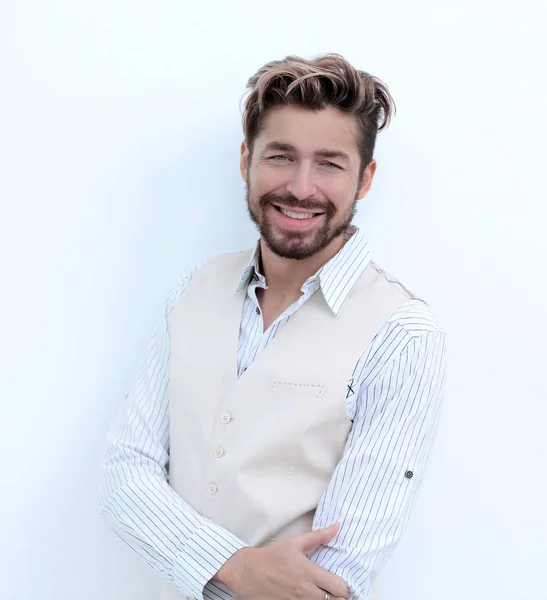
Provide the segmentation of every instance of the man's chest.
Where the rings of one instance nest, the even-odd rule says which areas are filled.
[[[258,357],[284,328],[289,325],[291,319],[306,300],[302,297],[300,302],[295,302],[289,306],[279,315],[272,319],[272,323],[265,328],[265,316],[258,304],[252,297],[247,297],[244,303],[239,333],[237,359],[238,378],[253,364]],[[359,388],[359,382],[353,373],[347,384],[347,392],[346,397],[348,405],[348,412],[353,413],[352,407],[355,400],[354,396]]]

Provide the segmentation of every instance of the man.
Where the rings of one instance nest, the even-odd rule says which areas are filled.
[[[246,183],[248,210],[261,235],[254,250],[219,256],[180,278],[170,295],[131,394],[110,433],[102,483],[102,515],[117,534],[164,579],[163,600],[185,598],[262,600],[370,598],[371,584],[401,536],[422,478],[437,423],[445,378],[445,333],[428,306],[372,262],[363,235],[351,224],[357,203],[370,189],[377,166],[373,154],[377,132],[389,123],[394,101],[382,81],[355,69],[339,55],[331,54],[308,61],[295,56],[267,64],[250,79],[243,118],[245,139],[241,146],[241,173]]]

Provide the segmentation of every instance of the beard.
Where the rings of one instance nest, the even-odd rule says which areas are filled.
[[[302,260],[312,257],[327,247],[336,238],[345,232],[351,224],[356,212],[357,194],[353,202],[343,214],[339,215],[335,205],[329,200],[321,201],[310,199],[299,200],[291,195],[280,195],[272,193],[265,194],[258,199],[257,206],[252,206],[250,199],[250,186],[247,181],[246,190],[246,199],[249,216],[258,228],[260,235],[270,250],[277,255],[283,258],[298,260]],[[322,213],[323,224],[310,231],[283,230],[277,226],[268,210],[269,206],[277,203],[289,208],[297,208]]]

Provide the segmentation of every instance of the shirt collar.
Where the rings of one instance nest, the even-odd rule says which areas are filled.
[[[309,278],[303,286],[302,290],[314,283],[317,278],[325,300],[335,315],[340,313],[345,302],[362,274],[370,262],[370,250],[362,232],[356,227],[352,225],[348,230],[349,238],[340,251],[318,270],[316,274]],[[265,280],[259,269],[260,261],[260,244],[258,241],[233,293],[238,293],[250,280],[254,276],[259,280]]]
[[[255,275],[259,278],[263,278],[259,268],[260,262],[260,241],[258,241],[255,247],[250,256],[250,259],[247,264],[235,289],[233,294],[237,294],[244,286],[248,284],[252,276]]]

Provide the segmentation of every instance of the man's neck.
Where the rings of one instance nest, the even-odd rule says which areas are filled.
[[[334,256],[338,253],[347,241],[346,235],[342,234],[336,238],[323,250],[317,254],[307,259],[300,260],[283,258],[275,254],[268,248],[263,239],[260,240],[261,258],[261,270],[266,279],[269,291],[275,295],[298,295],[303,284]]]

